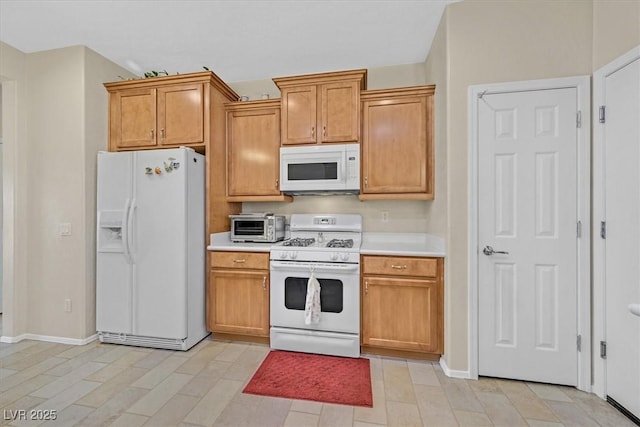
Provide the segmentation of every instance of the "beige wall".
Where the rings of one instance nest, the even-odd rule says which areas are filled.
[[[448,231],[448,207],[447,160],[448,156],[447,149],[448,122],[447,99],[448,93],[447,40],[447,12],[446,8],[433,40],[429,56],[424,64],[425,80],[428,84],[436,84],[435,99],[434,145],[435,149],[435,199],[426,205],[426,228],[429,233],[444,237]]]
[[[367,89],[375,89],[427,84],[425,79],[426,75],[423,63],[406,64],[367,69]],[[261,80],[236,82],[228,84],[233,90],[241,96],[248,96],[250,100],[260,100],[263,94],[267,94],[272,98],[280,98],[280,91],[271,78]]]
[[[427,232],[427,207],[429,202],[421,201],[369,201],[363,202],[359,201],[357,196],[296,196],[293,203],[265,203],[261,202],[243,203],[243,212],[272,212],[287,216],[293,213],[360,213],[363,217],[363,230],[369,232]],[[389,212],[388,222],[382,222],[382,212]]]
[[[435,174],[435,200],[428,206],[427,229],[432,230],[438,230],[437,234],[445,238],[449,235],[448,218],[449,207],[447,202],[451,199],[448,194],[447,162],[448,156],[447,147],[449,127],[448,114],[448,97],[449,77],[447,42],[448,28],[447,9],[445,9],[431,46],[428,57],[425,62],[425,74],[429,82],[436,84],[435,107],[435,124],[434,129],[436,169]],[[452,287],[448,285],[451,265],[447,260],[445,264],[445,320],[444,324],[445,336],[445,355],[451,355],[456,350],[451,348],[451,344],[457,342],[449,336],[449,331],[453,331],[452,326],[459,315],[459,310],[453,310],[448,301],[452,301],[451,292]]]
[[[477,84],[586,75],[640,44],[640,1],[613,0],[540,2],[536,0],[523,0],[516,2],[484,0],[465,0],[448,6],[425,64],[426,78],[446,90],[437,97],[436,147],[440,147],[445,141],[446,171],[447,212],[448,216],[446,285],[446,361],[449,368],[463,371],[468,369],[467,350],[468,329],[467,290],[467,187],[468,87]]]
[[[446,57],[448,77],[446,114],[447,118],[447,157],[446,176],[448,199],[448,219],[446,287],[447,291],[446,315],[447,319],[445,360],[451,370],[468,370],[467,247],[467,198],[467,131],[467,95],[469,86],[475,84],[538,79],[592,74],[592,46],[593,6],[590,1],[576,1],[542,2],[535,0],[512,2],[485,0],[466,0],[448,6],[443,30],[446,34]],[[442,61],[442,41],[434,51],[426,61],[427,65]],[[435,78],[443,72],[432,64],[426,79]]]
[[[593,70],[595,71],[635,47],[640,46],[640,0],[595,0],[593,6]]]
[[[86,232],[84,237],[85,257],[85,269],[83,302],[85,306],[85,315],[82,336],[86,337],[95,333],[95,305],[96,221],[97,152],[108,150],[108,95],[102,83],[120,80],[119,76],[127,78],[135,76],[126,70],[88,48],[84,48],[84,138],[82,146],[84,161],[83,173],[84,215],[83,228]]]
[[[4,330],[5,335],[15,337],[25,333],[76,339],[83,339],[95,334],[95,196],[96,154],[99,149],[106,149],[107,133],[107,97],[102,83],[130,73],[84,47],[73,47],[29,54],[17,54],[15,49],[2,45],[8,52],[14,53],[10,65],[23,58],[21,89],[25,107],[21,118],[29,129],[20,138],[16,147],[16,157],[25,160],[29,173],[24,172],[24,183],[16,187],[16,194],[27,200],[16,212],[16,216],[27,231],[24,251],[15,251],[16,264],[24,263],[28,266],[23,277],[14,279],[13,311],[13,326]],[[60,223],[71,222],[72,236],[62,237],[59,232]],[[64,313],[64,301],[67,297],[72,300],[72,313]]]
[[[29,311],[28,332],[34,334],[83,338],[81,332],[84,319],[83,289],[85,265],[83,217],[83,207],[84,203],[82,166],[84,162],[82,146],[84,142],[83,127],[84,108],[83,69],[83,49],[78,47],[27,54],[28,110],[27,117],[29,128],[27,148],[31,171],[28,184],[28,199],[29,209],[26,214],[29,225],[29,285],[28,302]],[[73,235],[66,237],[59,236],[58,225],[64,222],[71,222]],[[71,298],[73,305],[71,314],[63,312],[64,298]]]

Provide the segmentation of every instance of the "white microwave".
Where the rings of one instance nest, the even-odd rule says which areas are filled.
[[[324,144],[323,145],[280,147],[280,191],[289,194],[358,194],[360,189],[360,144]]]

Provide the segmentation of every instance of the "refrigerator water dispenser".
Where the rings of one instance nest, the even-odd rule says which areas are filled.
[[[123,241],[123,219],[124,211],[113,211],[103,211],[99,212],[98,223],[97,248],[98,252],[124,252]]]

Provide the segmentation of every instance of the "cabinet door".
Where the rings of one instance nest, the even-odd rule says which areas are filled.
[[[320,128],[318,129],[319,137],[321,142],[355,142],[359,141],[360,128],[359,111],[359,84],[357,81],[349,82],[343,82],[320,85],[321,113]]]
[[[427,134],[427,97],[422,97],[367,101],[363,102],[362,193],[366,194],[403,193],[426,193],[428,189],[427,177],[432,174],[427,169],[430,165],[430,155],[428,151]]]
[[[307,86],[294,87],[283,89],[281,93],[282,111],[282,122],[281,126],[282,136],[282,144],[297,144],[316,143],[317,109],[317,88],[315,85]]]
[[[110,136],[113,146],[120,148],[128,148],[156,146],[156,90],[147,88],[118,91],[110,95]]]
[[[278,182],[279,178],[280,117],[280,108],[270,108],[261,110],[243,111],[230,111],[227,116],[228,184],[228,196],[257,196],[280,195]]]
[[[362,314],[362,345],[381,347],[394,349],[435,353],[442,353],[441,343],[443,342],[440,323],[442,318],[439,286],[436,280],[414,279],[393,277],[363,276]]]
[[[200,144],[204,143],[204,106],[203,83],[164,86],[157,89],[157,105],[158,117],[157,130],[159,145],[177,145]]]
[[[207,323],[208,329],[214,332],[231,333],[259,336],[269,336],[269,271],[248,271],[211,270],[207,296]]]

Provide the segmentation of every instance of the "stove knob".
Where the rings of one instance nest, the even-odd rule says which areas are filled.
[[[338,253],[336,252],[334,252],[330,254],[330,259],[333,260],[337,260],[338,258]]]
[[[290,258],[292,259],[296,259],[298,254],[297,251],[293,251],[289,253]]]
[[[343,261],[347,261],[349,258],[350,254],[345,252],[340,255],[340,259]]]
[[[281,251],[279,254],[279,256],[281,259],[285,259],[287,257],[287,253],[285,251]]]

